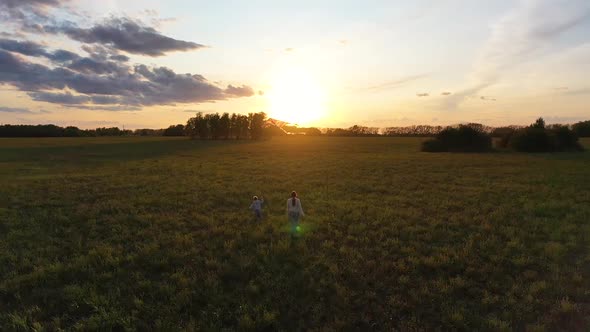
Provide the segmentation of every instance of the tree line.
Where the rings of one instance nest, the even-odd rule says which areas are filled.
[[[477,124],[461,125],[453,127],[446,127],[430,139],[422,142],[422,151],[429,152],[485,152],[492,151],[493,134],[499,135],[500,140],[496,140],[496,147],[504,149],[509,149],[521,152],[547,152],[570,151],[581,151],[585,150],[578,140],[580,130],[585,130],[590,121],[582,122],[569,126],[557,124],[547,125],[543,118],[538,118],[533,124],[523,127],[486,128]]]
[[[248,115],[223,113],[223,114],[216,113],[204,114],[200,112],[188,120],[184,128],[185,135],[192,137],[190,138],[211,139],[215,140],[220,139],[259,139],[263,137],[265,133],[266,114],[262,112],[258,113],[249,113]]]
[[[263,137],[295,135],[318,136],[366,137],[377,136],[404,137],[434,137],[450,126],[417,125],[381,128],[356,125],[346,128],[327,128],[321,129],[312,127],[308,128],[288,125],[272,119],[267,119],[265,113],[251,113],[247,115],[238,114],[218,113],[205,114],[199,113],[190,118],[185,125],[181,124],[172,125],[164,129],[139,129],[131,130],[114,127],[104,127],[93,129],[82,129],[73,126],[61,127],[52,124],[42,125],[0,125],[0,137],[85,137],[108,136],[188,136],[192,138],[207,139],[259,139]],[[477,123],[462,124],[494,137],[500,138],[527,127],[514,125],[510,126],[492,127]],[[590,120],[566,126],[579,137],[590,137]],[[547,128],[563,125],[548,125]]]
[[[104,127],[93,129],[80,129],[74,126],[62,127],[50,124],[46,125],[0,125],[0,137],[85,137],[108,136],[127,136],[134,133],[130,130],[123,130],[116,127]]]

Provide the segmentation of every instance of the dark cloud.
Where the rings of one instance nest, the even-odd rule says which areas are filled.
[[[122,105],[100,106],[80,105],[63,105],[69,108],[74,108],[84,110],[90,110],[111,111],[137,111],[142,109],[138,106]]]
[[[46,52],[44,46],[33,42],[27,41],[20,41],[9,39],[0,39],[0,49],[25,55],[38,57],[39,56],[45,56]]]
[[[51,6],[56,6],[66,1],[60,0],[0,0],[0,5],[9,8],[14,8],[30,6],[38,7]]]
[[[4,107],[0,107],[0,113],[6,113],[25,114],[32,114],[34,113],[29,110],[24,108],[18,108]]]
[[[44,22],[48,21],[47,11],[51,8],[65,5],[70,0],[0,0],[0,20],[4,20],[9,22],[18,29],[14,30],[35,30],[39,26],[38,22]]]
[[[112,18],[90,28],[81,28],[75,25],[49,26],[44,28],[45,32],[57,32],[62,33],[73,39],[84,43],[105,45],[113,48],[131,53],[153,56],[164,56],[167,52],[195,50],[206,46],[197,43],[179,40],[174,39],[163,35],[153,28],[142,24],[129,18]]]
[[[50,54],[46,54],[45,56],[54,61],[57,62],[61,63],[75,60],[80,58],[81,57],[77,54],[66,50],[58,50]]]
[[[32,100],[52,103],[74,108],[100,110],[138,110],[145,106],[211,102],[233,98],[254,96],[256,92],[250,87],[228,85],[225,89],[198,74],[179,74],[168,68],[129,64],[129,57],[119,51],[154,56],[159,56],[171,51],[184,51],[205,47],[199,44],[175,39],[163,35],[153,28],[128,18],[113,18],[87,28],[79,27],[77,23],[63,21],[58,23],[53,17],[41,17],[49,8],[64,5],[68,0],[9,1],[0,0],[0,22],[7,18],[8,32],[18,27],[27,32],[51,34],[64,34],[72,39],[82,42],[81,48],[87,54],[79,54],[65,50],[53,50],[40,43],[4,38],[0,38],[0,85],[10,85],[27,93]],[[31,61],[29,57],[43,58],[50,61],[41,63]],[[9,32],[1,36],[11,36]]]
[[[104,105],[117,104],[121,103],[120,97],[99,95],[94,96],[80,95],[74,95],[69,92],[62,93],[42,92],[32,92],[28,94],[33,100],[59,104],[64,105],[80,105],[87,104],[91,103],[95,105]]]
[[[419,97],[429,97],[429,93],[417,93],[416,96]]]
[[[82,95],[78,96],[73,95],[69,92],[63,93],[39,92],[32,92],[28,94],[33,100],[59,104],[84,104],[90,102],[90,97]]]
[[[210,102],[232,98],[253,96],[255,92],[251,87],[230,85],[223,89],[209,82],[202,75],[178,74],[166,67],[150,67],[143,65],[129,66],[125,63],[118,63],[110,61],[101,62],[87,57],[83,57],[54,68],[30,62],[10,52],[0,50],[0,83],[13,85],[23,91],[27,91],[33,100],[66,105],[110,105],[101,108],[116,110],[115,105],[124,105],[124,108],[158,105],[172,105],[176,103],[197,103]],[[64,92],[66,88],[76,93]]]
[[[121,62],[126,62],[130,60],[130,58],[124,55],[116,54],[118,55],[112,55],[109,57],[112,61],[113,60]]]
[[[225,89],[225,93],[232,96],[241,97],[249,97],[254,95],[255,93],[253,89],[251,87],[243,85],[240,87],[236,87],[231,85],[227,85],[229,86]]]
[[[28,56],[37,57],[45,57],[53,61],[61,63],[75,60],[81,57],[75,53],[65,50],[58,50],[51,52],[46,51],[45,46],[34,42],[28,41],[20,41],[9,39],[0,39],[0,49],[11,52],[17,53]]]
[[[125,71],[125,68],[123,68],[116,63],[111,61],[98,61],[88,57],[84,57],[76,60],[67,65],[67,68],[71,69],[75,71],[86,73],[94,73],[98,74],[113,73],[119,71]]]

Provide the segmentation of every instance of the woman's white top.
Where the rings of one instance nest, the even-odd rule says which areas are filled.
[[[304,213],[301,204],[300,200],[297,198],[289,198],[287,201],[287,209],[288,213],[295,212],[299,213],[302,216],[304,216]],[[292,200],[295,199],[296,201],[295,205],[292,204]]]

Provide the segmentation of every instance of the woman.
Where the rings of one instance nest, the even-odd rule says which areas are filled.
[[[291,198],[287,199],[287,210],[289,221],[291,225],[291,235],[293,236],[298,231],[299,225],[299,218],[305,215],[304,214],[300,201],[297,197],[297,194],[294,190],[291,194]]]

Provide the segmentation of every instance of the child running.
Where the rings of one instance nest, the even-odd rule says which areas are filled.
[[[250,209],[254,211],[254,213],[256,220],[261,220],[262,218],[262,205],[264,202],[262,195],[259,200],[258,196],[254,196],[253,199],[253,200],[250,206]]]

